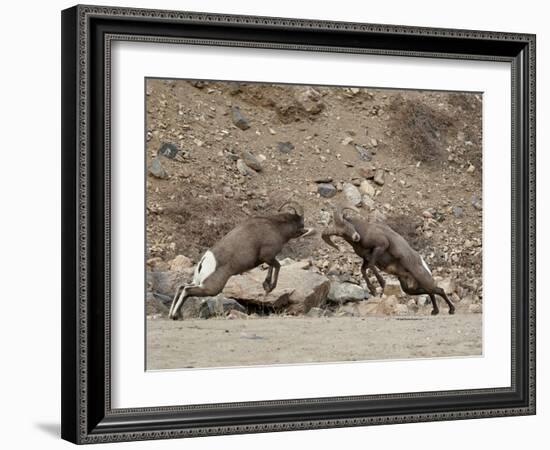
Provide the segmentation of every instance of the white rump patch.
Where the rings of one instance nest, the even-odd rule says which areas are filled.
[[[193,285],[199,286],[203,284],[207,277],[211,275],[215,271],[217,263],[214,255],[209,249],[203,256],[200,261],[195,268],[193,280]]]
[[[424,267],[430,274],[430,275],[432,274],[431,270],[430,270],[422,256],[421,255],[421,260]]]

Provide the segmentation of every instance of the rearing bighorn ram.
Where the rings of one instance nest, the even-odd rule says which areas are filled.
[[[193,280],[191,284],[180,286],[173,299],[169,314],[170,319],[177,319],[181,308],[187,297],[195,297],[214,296],[220,293],[231,276],[244,273],[263,263],[270,265],[263,286],[267,294],[276,288],[280,267],[280,263],[275,258],[290,239],[307,236],[315,232],[314,228],[308,229],[304,228],[304,212],[302,207],[294,201],[288,201],[280,207],[279,211],[286,207],[293,212],[280,212],[271,216],[259,217],[252,217],[232,230],[210,249],[206,251],[195,268]]]
[[[336,207],[333,214],[334,226],[326,229],[322,232],[322,239],[331,246],[339,250],[331,239],[332,235],[341,237],[352,246],[356,254],[364,260],[361,270],[370,292],[375,295],[376,291],[365,272],[371,268],[383,290],[385,285],[384,278],[378,273],[377,268],[387,273],[397,276],[404,292],[410,295],[429,295],[433,306],[432,315],[439,314],[439,309],[434,295],[440,295],[449,307],[449,314],[454,314],[455,307],[442,288],[437,286],[427,265],[421,255],[411,248],[405,239],[386,224],[375,222],[370,222],[359,216],[348,217],[343,213],[347,209],[357,212],[356,208],[344,208]]]

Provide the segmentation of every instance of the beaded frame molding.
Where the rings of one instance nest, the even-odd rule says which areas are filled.
[[[293,430],[535,414],[535,35],[524,34],[244,16],[78,5],[62,12],[62,437],[76,444]],[[511,221],[512,229],[512,295],[511,386],[502,388],[394,394],[128,409],[111,408],[110,297],[110,87],[111,43],[116,40],[259,48],[494,61],[511,63],[512,199]]]

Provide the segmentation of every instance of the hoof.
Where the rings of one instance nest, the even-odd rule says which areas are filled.
[[[455,309],[454,307],[449,309],[449,313],[450,315],[454,315],[455,313]]]
[[[434,316],[439,314],[439,310],[434,310],[436,309],[432,310],[431,315]]]

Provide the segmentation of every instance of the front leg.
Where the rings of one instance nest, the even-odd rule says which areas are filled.
[[[267,294],[270,290],[272,275],[273,271],[273,267],[274,266],[270,265],[265,279],[262,285],[266,293]]]
[[[372,296],[376,296],[376,289],[370,280],[367,274],[368,262],[364,258],[361,268],[361,272],[369,290]]]
[[[367,268],[372,270],[379,283],[382,288],[382,294],[386,284],[384,279],[378,271],[376,267],[376,263],[378,258],[387,250],[387,246],[388,245],[384,246],[380,246],[374,247],[370,256],[367,263]]]
[[[269,262],[270,266],[267,277],[263,284],[264,289],[267,294],[275,289],[277,285],[279,272],[281,267],[279,262],[275,258]],[[273,276],[273,281],[272,279]]]

